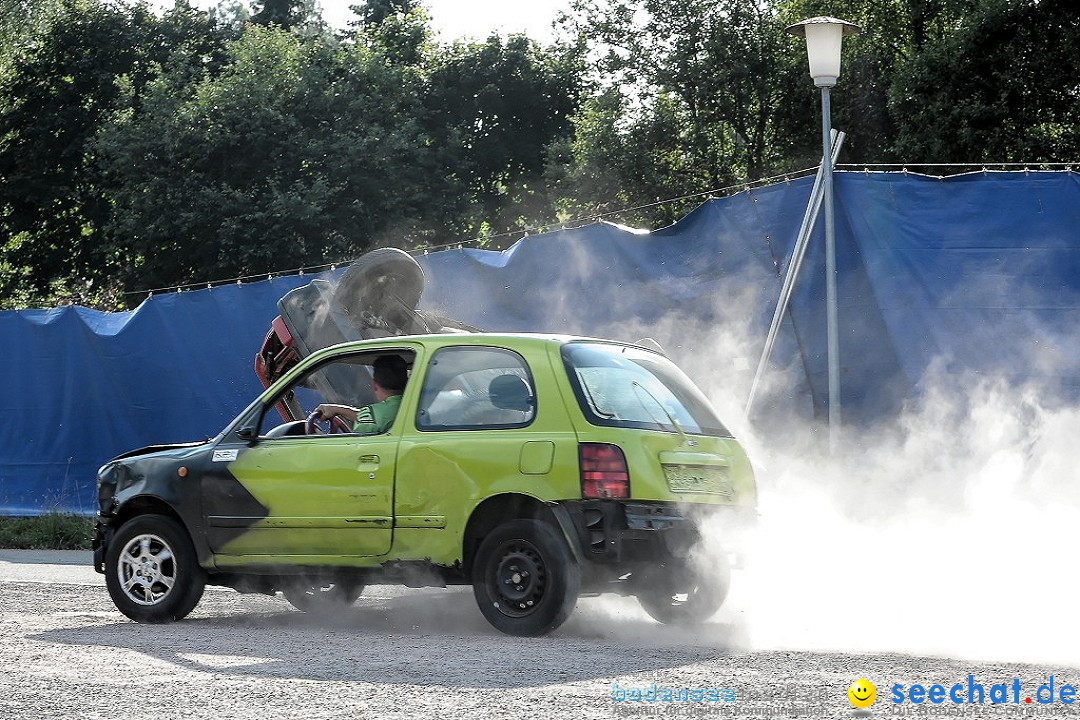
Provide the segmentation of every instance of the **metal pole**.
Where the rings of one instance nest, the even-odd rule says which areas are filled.
[[[827,330],[828,352],[828,412],[830,453],[835,454],[840,445],[841,415],[837,295],[837,281],[835,251],[835,236],[833,190],[833,175],[831,145],[831,117],[830,88],[822,85],[823,160],[826,164],[823,187],[823,201],[825,214]]]
[[[817,219],[822,200],[822,185],[825,165],[823,161],[816,174],[809,201],[786,270],[781,289],[770,327],[751,387],[744,411],[747,416],[751,414],[758,391],[777,339],[781,322],[787,310],[808,244],[810,235]],[[845,138],[845,133],[832,131],[832,162],[835,163]]]

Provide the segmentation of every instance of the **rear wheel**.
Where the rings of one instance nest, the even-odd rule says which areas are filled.
[[[360,597],[364,588],[362,583],[321,583],[317,581],[298,580],[294,583],[287,585],[282,589],[282,593],[287,601],[296,609],[308,613],[328,613],[341,610],[350,606]]]
[[[198,565],[193,544],[185,529],[172,517],[149,514],[135,517],[120,527],[110,543],[105,558],[106,585],[114,604],[126,616],[138,622],[161,623],[182,619],[192,610],[201,598],[206,582],[206,572]]]
[[[580,569],[565,541],[550,524],[533,519],[518,519],[500,525],[485,538],[478,549],[473,564],[473,589],[479,608],[487,620],[500,631],[515,636],[538,636],[553,631],[565,621],[576,605],[580,587]]]
[[[718,567],[705,569],[687,561],[681,560],[668,562],[642,572],[638,582],[637,597],[644,610],[656,620],[664,624],[685,625],[702,623],[709,619],[719,610],[727,596],[730,586],[730,566],[722,559]]]

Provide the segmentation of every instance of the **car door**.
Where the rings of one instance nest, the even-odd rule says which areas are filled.
[[[545,500],[559,498],[576,489],[576,445],[573,432],[553,395],[538,401],[534,371],[520,353],[503,347],[472,344],[444,347],[432,353],[425,375],[416,379],[421,386],[415,409],[413,435],[402,442],[395,496],[395,556],[410,559],[426,558],[449,565],[462,557],[461,537],[472,509],[485,499],[504,493],[526,494]],[[567,476],[574,479],[570,488],[560,484]]]
[[[324,562],[336,557],[377,556],[388,552],[392,543],[394,478],[402,418],[398,417],[389,431],[381,435],[331,434],[305,435],[303,421],[297,420],[274,426],[272,411],[284,393],[289,396],[289,404],[305,414],[322,402],[345,402],[343,396],[356,391],[341,379],[355,372],[353,384],[370,383],[370,364],[379,353],[366,352],[346,354],[301,376],[295,383],[252,411],[251,423],[238,423],[239,432],[224,438],[214,450],[214,461],[202,480],[203,511],[209,544],[219,564],[265,562],[269,556],[297,562]],[[245,441],[240,435],[251,436],[250,427],[259,427],[256,439]],[[395,351],[409,356],[410,365],[414,352],[400,349]]]

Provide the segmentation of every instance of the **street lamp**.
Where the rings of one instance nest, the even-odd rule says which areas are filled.
[[[810,74],[816,85],[821,88],[822,107],[823,159],[823,203],[825,212],[827,323],[828,355],[828,408],[830,453],[838,450],[841,418],[839,351],[832,168],[830,88],[835,85],[840,74],[842,38],[859,32],[860,28],[852,23],[829,17],[816,17],[788,26],[785,30],[792,35],[806,37]]]

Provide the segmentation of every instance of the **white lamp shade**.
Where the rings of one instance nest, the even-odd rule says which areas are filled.
[[[859,33],[860,27],[846,21],[830,17],[815,17],[786,27],[786,31],[793,35],[806,37],[810,74],[816,85],[830,87],[835,85],[840,73],[842,40],[844,36]]]
[[[810,75],[818,86],[834,86],[840,74],[841,62],[841,50],[843,31],[843,26],[839,24],[820,23],[805,25],[807,50],[808,54]]]

